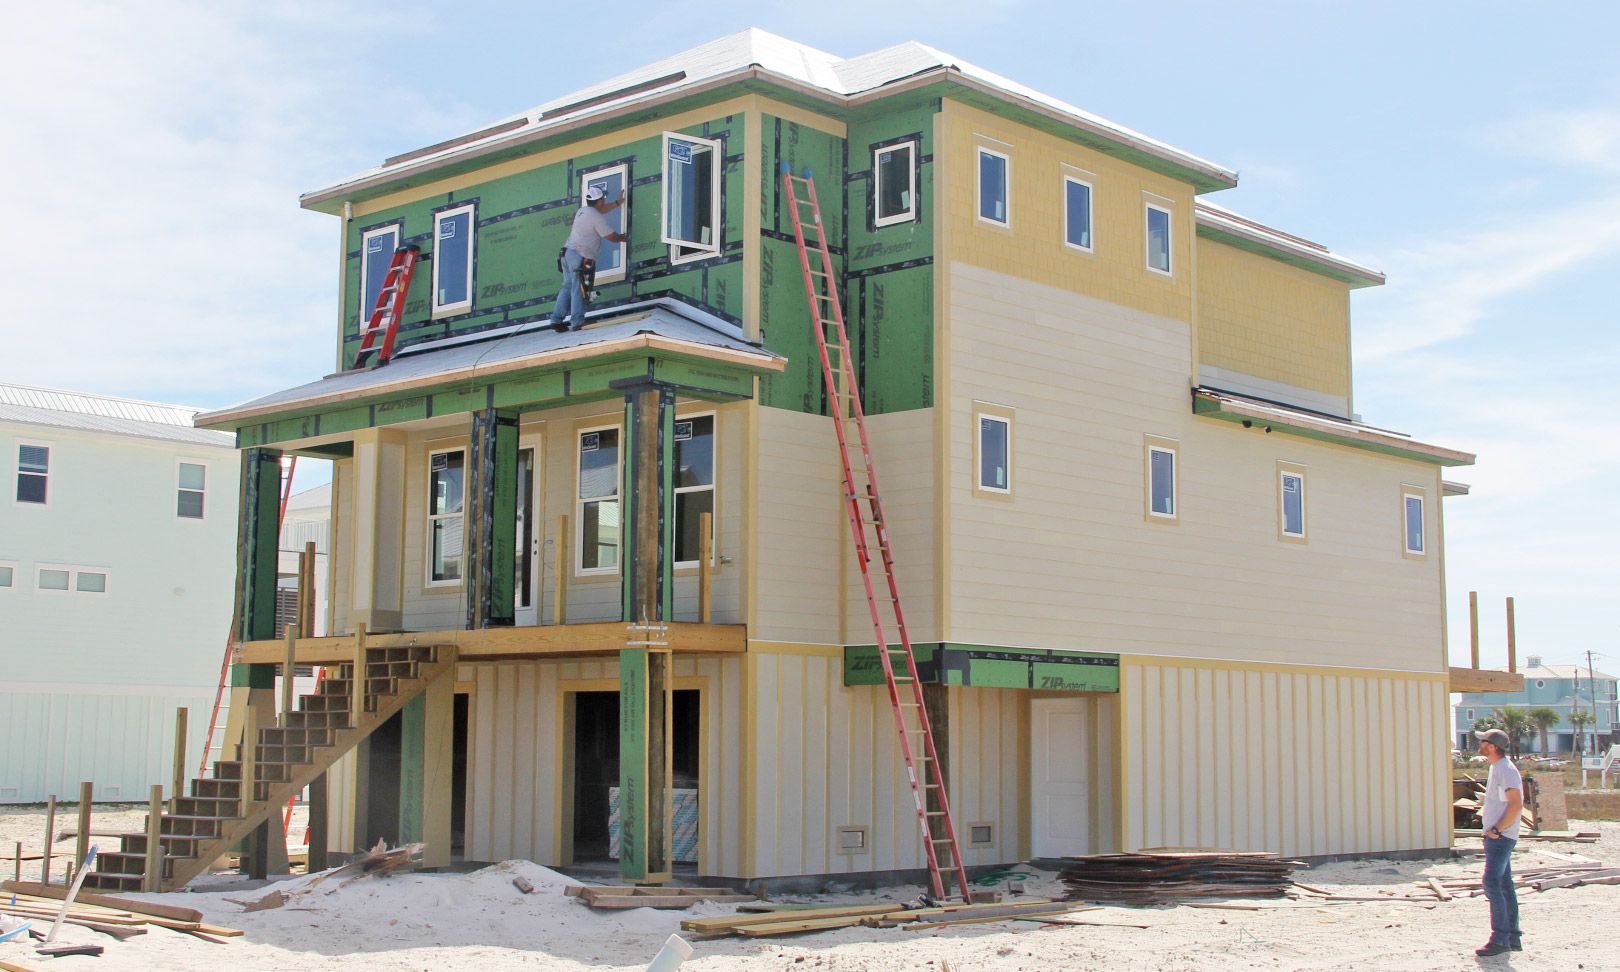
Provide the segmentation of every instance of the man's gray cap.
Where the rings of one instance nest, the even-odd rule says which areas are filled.
[[[1510,747],[1510,740],[1506,732],[1500,729],[1490,729],[1488,730],[1475,732],[1477,741],[1493,743],[1501,752],[1506,753]]]

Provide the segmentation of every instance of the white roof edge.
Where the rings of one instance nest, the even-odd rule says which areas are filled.
[[[1401,433],[1380,429],[1357,422],[1318,414],[1282,404],[1267,402],[1205,387],[1194,389],[1195,395],[1219,403],[1220,410],[1261,420],[1272,419],[1319,432],[1429,456],[1458,465],[1472,465],[1477,458],[1474,454],[1419,441]]]
[[[1195,218],[1197,222],[1319,264],[1337,269],[1377,284],[1383,284],[1387,279],[1383,273],[1364,266],[1332,252],[1328,249],[1201,199],[1195,199]]]

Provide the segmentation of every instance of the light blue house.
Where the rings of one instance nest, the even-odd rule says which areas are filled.
[[[1616,741],[1616,728],[1620,721],[1620,713],[1617,709],[1615,676],[1576,665],[1543,665],[1540,657],[1530,655],[1522,671],[1525,687],[1523,692],[1463,693],[1455,710],[1454,744],[1465,753],[1475,747],[1471,729],[1477,720],[1488,716],[1503,706],[1531,709],[1546,707],[1559,712],[1562,720],[1547,731],[1547,746],[1551,752],[1571,752],[1574,748],[1574,730],[1569,720],[1569,713],[1577,708],[1595,712],[1597,720],[1587,725],[1582,751],[1590,754]],[[1527,751],[1541,752],[1540,732],[1535,732],[1530,739]]]

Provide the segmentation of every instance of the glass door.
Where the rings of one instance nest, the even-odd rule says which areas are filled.
[[[536,494],[537,446],[527,445],[519,449],[517,460],[516,512],[514,584],[514,621],[517,626],[530,626],[538,624],[540,535],[539,526],[539,505]]]

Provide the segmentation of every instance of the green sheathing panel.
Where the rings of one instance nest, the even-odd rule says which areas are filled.
[[[1077,651],[1017,648],[949,643],[913,644],[919,677],[923,683],[988,688],[1003,688],[1081,692],[1117,692],[1119,688],[1119,660],[1117,654]],[[845,646],[844,681],[845,686],[885,684],[876,645]]]
[[[243,451],[240,481],[237,588],[236,594],[241,640],[265,640],[276,637],[275,621],[281,474],[281,452],[271,449],[251,448]]]
[[[1261,420],[1245,415],[1224,411],[1219,403],[1194,395],[1194,414],[1237,424],[1252,422],[1281,433],[1352,448],[1440,466],[1466,465],[1467,463],[1414,450],[1404,449],[1398,446],[1368,441],[1301,426],[1290,425],[1285,421],[1269,419]]]
[[[511,554],[516,544],[516,511],[518,416],[495,409],[483,409],[473,412],[469,440],[468,487],[465,493],[466,527],[466,588],[467,626],[469,630],[514,624],[514,559]]]
[[[649,653],[642,649],[625,649],[620,652],[620,838],[619,855],[621,876],[633,880],[647,875],[648,800],[649,684]]]
[[[744,115],[717,117],[679,132],[721,141],[725,154],[722,174],[720,256],[684,263],[672,264],[669,247],[661,242],[663,171],[661,134],[629,141],[612,147],[372,213],[348,223],[345,244],[345,306],[341,308],[342,368],[348,367],[357,353],[361,323],[372,308],[363,307],[361,241],[369,230],[398,225],[401,243],[415,244],[431,256],[435,212],[470,204],[474,205],[473,305],[470,311],[433,320],[431,308],[433,262],[420,264],[403,313],[397,347],[549,317],[562,278],[555,264],[580,205],[581,174],[620,165],[627,166],[629,270],[625,280],[599,287],[598,308],[663,296],[675,296],[734,322],[741,322],[741,284]]]
[[[846,316],[857,354],[863,405],[868,415],[930,407],[933,403],[933,258],[934,250],[933,133],[938,101],[907,104],[889,101],[881,114],[862,115],[849,122],[849,169],[846,182],[849,232],[846,284]],[[909,221],[876,227],[873,197],[875,151],[912,142],[916,196],[912,203],[917,216]]]
[[[763,115],[758,149],[763,153],[761,175],[760,334],[767,348],[788,358],[785,372],[761,377],[760,400],[764,405],[815,414],[825,414],[823,378],[791,216],[779,164],[786,161],[797,176],[808,166],[814,179],[835,273],[842,277],[847,246],[845,205],[842,187],[846,172],[845,143],[842,138],[768,114]]]
[[[423,797],[424,761],[426,745],[425,732],[427,700],[425,694],[420,694],[400,709],[401,729],[399,782],[399,843],[420,842],[423,838]]]

